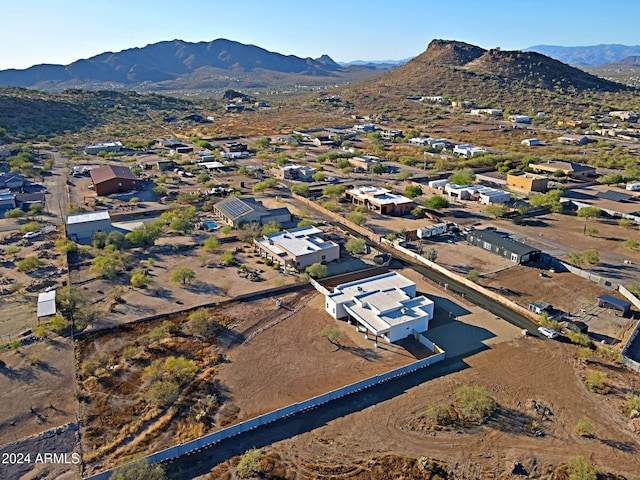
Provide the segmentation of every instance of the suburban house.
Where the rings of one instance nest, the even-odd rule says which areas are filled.
[[[566,144],[581,145],[586,145],[588,142],[588,137],[582,135],[566,134],[557,138],[558,142]]]
[[[300,271],[315,263],[327,263],[340,258],[340,248],[338,244],[330,240],[326,240],[324,232],[316,227],[308,226],[288,230],[263,236],[254,240],[254,244],[263,257],[269,258],[275,262],[280,263],[281,267],[292,268]]]
[[[47,206],[46,205],[46,196],[44,192],[38,192],[34,193],[19,193],[15,195],[15,202],[17,207],[25,211],[30,210],[31,206],[39,204],[43,207]]]
[[[398,129],[387,128],[383,129],[382,129],[380,133],[380,137],[387,140],[392,140],[403,135],[403,131]]]
[[[381,337],[388,342],[395,342],[415,334],[427,331],[434,314],[434,302],[424,296],[416,296],[416,284],[396,272],[392,272],[335,286],[333,293],[326,294],[325,309],[335,319],[341,319],[346,318],[349,323],[355,322],[359,329],[363,328],[365,332],[375,335],[377,344],[377,338]]]
[[[414,206],[414,201],[404,196],[394,194],[389,190],[379,187],[370,187],[362,186],[345,191],[346,198],[356,205],[363,205],[367,207],[371,210],[381,214],[396,215],[401,215],[410,212]]]
[[[521,243],[490,230],[473,230],[467,233],[467,243],[480,247],[495,254],[508,259],[517,264],[521,264],[539,259],[541,252],[540,250],[525,244]]]
[[[184,144],[176,139],[163,139],[159,141],[160,146],[161,146],[168,149],[173,149],[186,146]]]
[[[523,172],[521,173],[507,174],[506,183],[507,187],[513,190],[527,194],[534,192],[545,192],[547,189],[549,180],[547,176]]]
[[[352,157],[348,159],[349,164],[355,169],[363,170],[364,171],[368,171],[371,166],[375,164],[381,163],[380,158],[374,156],[366,155],[360,156]]]
[[[474,147],[468,144],[462,144],[456,145],[453,149],[453,153],[468,158],[481,153],[486,153],[486,149],[479,147]]]
[[[66,224],[67,236],[72,240],[79,242],[85,242],[90,241],[95,233],[100,232],[108,233],[113,230],[110,217],[108,211],[100,211],[69,215],[66,218]]]
[[[246,144],[244,144],[236,142],[227,142],[229,143],[224,143],[222,146],[222,150],[229,153],[232,152],[241,152],[249,150]]]
[[[112,142],[100,142],[93,145],[89,145],[85,147],[85,153],[93,155],[97,154],[101,152],[120,152],[123,148],[123,144],[117,140]]]
[[[446,183],[444,186],[444,191],[450,198],[457,198],[461,200],[474,200],[486,205],[497,203],[506,203],[511,201],[511,193],[485,186],[479,185],[458,185],[450,183]]]
[[[410,139],[409,138],[409,143],[420,146],[425,146],[429,145],[428,141],[430,140],[430,137],[414,137]]]
[[[550,174],[555,174],[556,172],[560,172],[566,176],[576,179],[588,180],[589,179],[596,176],[596,171],[595,167],[587,165],[564,161],[549,161],[547,162],[534,164],[534,163],[529,164],[529,167],[536,172],[542,172]]]
[[[316,136],[318,137],[314,137],[311,141],[314,145],[319,147],[322,146],[327,146],[334,145],[335,143],[334,139],[328,136]]]
[[[26,178],[21,175],[12,173],[5,173],[0,175],[0,190],[8,189],[12,191],[22,190],[26,183]]]
[[[376,128],[374,124],[368,123],[364,124],[358,124],[353,126],[353,130],[356,132],[361,133],[366,133],[370,132],[375,131]]]
[[[313,181],[312,175],[318,170],[312,167],[306,166],[302,166],[294,164],[290,164],[288,165],[284,165],[272,170],[275,177],[281,179],[288,179],[304,181]]]
[[[0,212],[2,212],[16,208],[16,204],[15,195],[10,193],[0,192]]]
[[[262,203],[252,198],[231,196],[213,205],[213,211],[215,215],[233,227],[237,227],[242,224],[254,224],[263,225],[273,221],[282,224],[287,223],[291,221],[291,213],[286,207],[271,209],[264,207]]]
[[[127,167],[109,165],[91,169],[90,172],[91,178],[96,194],[101,196],[110,194],[127,192],[133,190],[137,190],[139,186],[137,176]]]
[[[472,109],[469,114],[479,116],[486,115],[492,117],[499,117],[503,115],[503,111],[500,109],[484,108],[486,109]]]
[[[631,123],[637,123],[640,118],[640,114],[632,111],[612,111],[608,113],[612,117],[617,118],[623,121]]]

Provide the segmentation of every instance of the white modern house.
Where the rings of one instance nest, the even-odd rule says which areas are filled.
[[[324,232],[316,227],[308,226],[288,230],[263,236],[254,240],[254,245],[260,252],[262,256],[279,263],[282,267],[295,269],[300,271],[315,263],[327,263],[339,259],[340,251],[338,244],[330,240],[324,238]]]
[[[396,272],[391,272],[335,286],[334,292],[326,295],[325,307],[327,312],[335,319],[341,319],[346,318],[350,323],[354,322],[368,334],[375,335],[377,347],[377,338],[381,337],[388,342],[394,342],[415,334],[427,331],[434,314],[434,302],[424,296],[416,296],[416,284]]]

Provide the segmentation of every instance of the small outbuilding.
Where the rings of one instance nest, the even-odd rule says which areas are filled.
[[[473,230],[467,233],[467,243],[475,245],[493,253],[508,259],[517,264],[538,260],[541,254],[541,250],[501,235],[491,230]]]
[[[38,298],[37,311],[37,315],[38,319],[42,317],[52,316],[56,314],[56,305],[55,301],[56,297],[56,290],[52,290],[48,292],[39,293]]]
[[[622,316],[629,316],[631,309],[631,304],[626,301],[612,296],[607,294],[605,294],[598,297],[598,306],[604,308],[616,310],[620,312]]]
[[[67,234],[70,239],[79,242],[83,242],[90,241],[95,233],[100,232],[108,233],[113,229],[108,211],[107,210],[78,214],[68,215],[66,219],[66,224]]]

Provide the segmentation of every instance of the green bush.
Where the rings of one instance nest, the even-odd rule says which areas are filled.
[[[238,475],[242,478],[251,478],[260,473],[261,471],[260,464],[260,460],[263,453],[259,450],[254,448],[247,451],[245,453],[241,458],[236,468]]]
[[[164,407],[170,405],[178,398],[180,390],[179,385],[173,381],[159,380],[152,383],[146,396],[149,402],[150,403],[159,407]]]
[[[573,343],[577,344],[583,347],[587,347],[591,345],[591,341],[588,335],[580,333],[567,329],[566,334],[567,338]]]
[[[583,437],[593,438],[595,436],[595,432],[593,424],[588,418],[581,418],[577,423],[576,430],[579,435]]]
[[[20,228],[20,233],[25,234],[29,232],[37,232],[41,231],[42,227],[39,222],[29,222],[25,224],[23,224]]]
[[[485,388],[481,386],[462,386],[456,392],[456,398],[455,405],[460,413],[466,421],[474,423],[482,423],[489,419],[495,412],[497,408],[497,402]]]
[[[632,393],[628,392],[625,397],[622,407],[624,413],[630,418],[637,418],[640,414],[640,396]]]
[[[16,262],[16,267],[18,271],[28,273],[38,269],[45,263],[36,257],[32,256],[31,257],[27,257],[23,259]]]

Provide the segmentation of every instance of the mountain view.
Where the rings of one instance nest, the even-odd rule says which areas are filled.
[[[568,64],[578,66],[596,66],[611,63],[618,62],[628,56],[636,55],[640,55],[640,45],[632,46],[613,44],[602,44],[591,46],[576,46],[572,47],[552,45],[538,45],[525,48],[524,51],[531,51],[538,52],[561,61]]]
[[[419,95],[439,95],[456,99],[473,99],[481,104],[497,104],[519,108],[525,107],[534,110],[543,110],[553,107],[562,108],[571,104],[584,94],[623,93],[632,91],[628,86],[598,77],[539,53],[515,51],[488,50],[462,42],[446,40],[433,40],[425,52],[405,64],[378,76],[342,89],[344,96],[355,101],[359,100],[371,107],[379,107],[384,104],[390,105],[404,97]]]
[[[134,48],[115,53],[106,52],[88,59],[79,60],[68,65],[38,65],[22,70],[15,69],[0,71],[0,86],[17,86],[49,91],[61,91],[68,88],[113,89],[133,89],[158,90],[238,87],[255,88],[278,85],[310,84],[318,85],[342,83],[372,76],[389,66],[364,65],[341,66],[326,55],[313,59],[275,53],[259,47],[223,39],[208,42],[191,43],[179,40],[160,42],[141,48]]]
[[[640,470],[640,51],[620,45],[491,49],[455,39],[424,39],[412,50],[418,35],[439,25],[453,36],[452,19],[482,19],[461,9],[434,16],[435,4],[416,1],[411,12],[390,4],[363,18],[363,6],[253,2],[250,16],[235,4],[215,11],[229,17],[215,24],[218,36],[242,28],[243,38],[272,41],[280,52],[225,39],[197,43],[173,39],[63,64],[0,71],[0,480],[637,480]],[[210,18],[176,18],[148,6],[109,25],[107,48],[115,39],[142,46],[161,31],[161,20],[208,39]],[[502,23],[490,44],[519,37],[520,17]],[[95,22],[64,24],[65,40],[86,40]],[[42,49],[17,51],[3,65],[17,65],[20,58],[53,58]],[[56,47],[58,63],[85,56]],[[339,63],[334,58],[405,58]],[[466,40],[474,38],[465,22],[456,21]],[[139,29],[117,37],[131,19]]]

